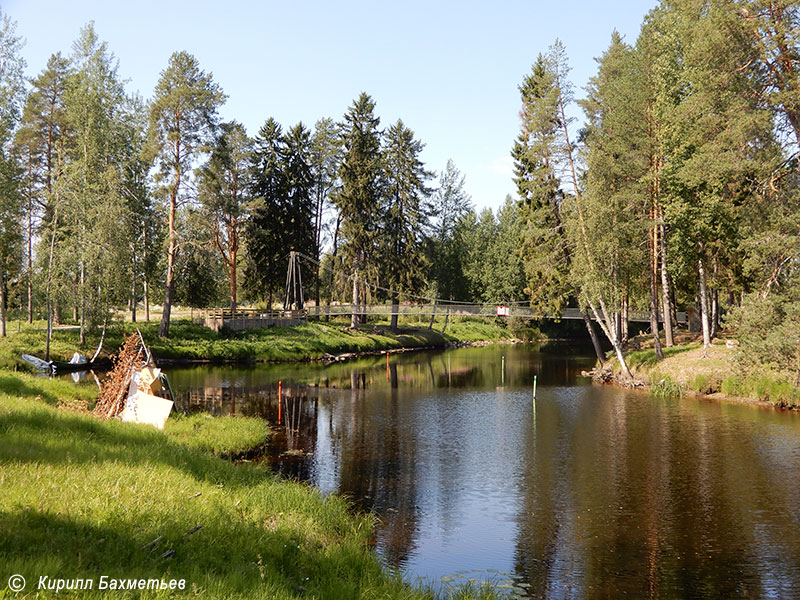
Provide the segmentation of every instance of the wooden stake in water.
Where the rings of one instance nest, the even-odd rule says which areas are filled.
[[[386,380],[390,382],[390,372],[389,357],[389,353],[387,350],[386,355]]]
[[[282,381],[278,381],[278,423],[280,426],[282,419]]]
[[[534,375],[533,382],[533,399],[532,401],[534,413],[535,416],[536,396],[537,381],[537,377],[538,376]]]
[[[504,386],[504,382],[505,366],[504,368],[505,360],[503,355],[501,358],[501,385]]]

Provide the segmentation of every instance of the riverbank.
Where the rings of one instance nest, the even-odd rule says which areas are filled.
[[[84,412],[92,387],[8,373],[0,376],[0,537],[1,581],[20,573],[28,583],[26,593],[35,593],[42,576],[55,586],[59,579],[93,581],[93,589],[80,591],[80,598],[106,598],[107,592],[99,589],[100,580],[184,581],[183,587],[171,592],[146,590],[127,591],[125,597],[159,597],[200,594],[210,598],[288,598],[300,596],[323,598],[435,598],[434,592],[409,587],[400,578],[385,571],[370,546],[373,523],[371,516],[354,514],[346,500],[336,496],[324,496],[306,485],[282,480],[256,464],[234,464],[223,459],[264,443],[269,435],[266,423],[258,419],[197,417],[170,419],[165,431],[116,421],[101,422]],[[460,590],[453,598],[494,598],[493,591]]]
[[[281,362],[319,360],[331,355],[364,353],[389,350],[444,347],[448,345],[488,341],[501,341],[513,339],[516,333],[492,319],[458,317],[449,321],[445,333],[441,333],[444,321],[437,321],[432,329],[420,322],[404,323],[396,333],[385,324],[366,324],[352,331],[344,321],[310,322],[293,327],[276,327],[219,334],[206,327],[187,320],[174,321],[171,325],[169,339],[158,338],[158,322],[116,324],[108,329],[101,356],[112,354],[121,346],[124,335],[140,330],[148,346],[156,358],[172,362]],[[46,348],[45,335],[39,324],[12,333],[0,341],[0,366],[8,369],[27,368],[19,357],[23,353],[44,357]],[[55,330],[51,344],[51,358],[67,361],[76,350],[91,357],[99,341],[99,334],[90,335],[82,348],[79,343],[79,332],[75,329]]]
[[[796,387],[786,374],[764,371],[743,372],[737,361],[738,348],[735,344],[727,345],[725,339],[715,339],[711,347],[704,349],[697,335],[685,334],[680,337],[677,345],[669,348],[663,348],[664,360],[658,361],[652,345],[652,339],[647,336],[638,336],[631,341],[632,348],[626,351],[626,359],[634,376],[633,383],[622,377],[616,358],[610,364],[611,371],[596,372],[596,379],[602,380],[609,377],[619,384],[647,388],[656,394],[677,396],[690,394],[721,400],[762,404],[791,409],[800,408],[800,388]]]

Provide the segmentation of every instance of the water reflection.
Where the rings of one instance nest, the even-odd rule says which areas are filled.
[[[589,385],[578,374],[592,361],[564,354],[546,355],[521,347],[493,347],[426,354],[394,355],[332,366],[286,365],[252,369],[210,368],[171,371],[170,376],[185,410],[209,410],[218,414],[260,415],[277,424],[272,460],[277,471],[349,496],[361,510],[373,511],[381,518],[374,540],[386,562],[404,568],[410,578],[421,576],[437,581],[444,575],[470,570],[495,581],[507,572],[534,597],[788,597],[800,595],[800,420],[796,414],[688,399],[663,401],[638,392]],[[535,373],[541,383],[534,407],[530,386]],[[283,385],[283,403],[278,402],[277,381]]]

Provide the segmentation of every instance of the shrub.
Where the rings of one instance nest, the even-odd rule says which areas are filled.
[[[776,370],[783,373],[800,374],[800,301],[779,295],[772,295],[764,298],[757,294],[751,294],[745,298],[741,306],[732,310],[725,320],[726,325],[736,330],[740,344],[737,358],[741,365],[746,368],[763,367]]]

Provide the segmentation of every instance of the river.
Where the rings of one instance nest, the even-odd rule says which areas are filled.
[[[328,366],[310,363],[168,370],[181,410],[262,416],[277,425],[279,380],[284,401],[270,450],[271,468],[330,492],[350,497],[358,508],[379,517],[373,542],[389,567],[398,567],[409,581],[421,579],[442,590],[470,579],[492,581],[515,597],[800,597],[800,414],[730,403],[659,397],[640,391],[593,385],[579,373],[592,365],[593,359],[567,347],[544,353],[523,345],[386,355]],[[532,383],[537,375],[537,393],[534,401]]]

